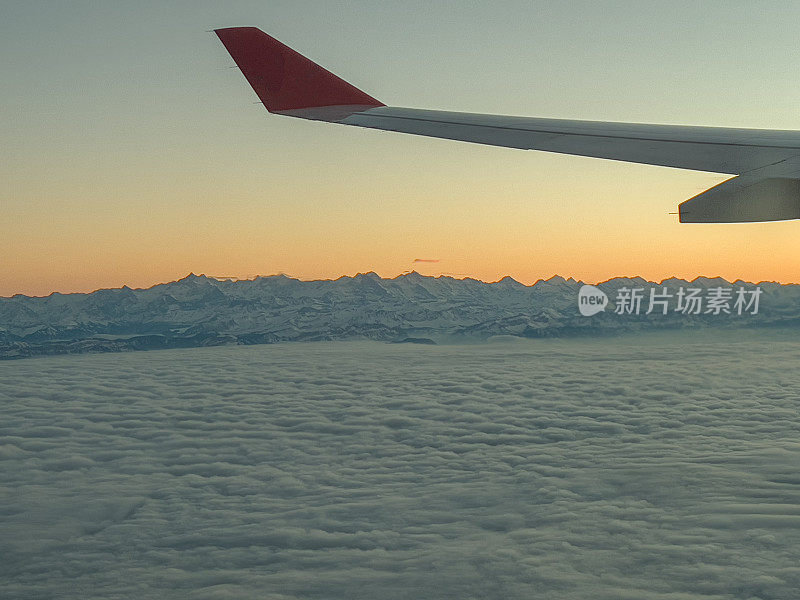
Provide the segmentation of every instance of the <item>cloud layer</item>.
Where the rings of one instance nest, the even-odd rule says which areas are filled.
[[[800,586],[800,428],[798,417],[800,343],[750,342],[650,335],[609,341],[525,341],[438,347],[335,342],[56,357],[0,364],[0,583],[4,598],[324,598],[492,598],[714,600],[794,599]]]

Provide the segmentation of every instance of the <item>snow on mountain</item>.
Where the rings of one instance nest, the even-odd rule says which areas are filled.
[[[758,314],[683,314],[670,309],[669,314],[646,314],[649,289],[676,291],[680,288],[696,288],[706,293],[718,287],[755,289],[756,285],[742,282],[731,283],[719,278],[698,278],[691,282],[673,278],[655,284],[640,278],[614,278],[597,286],[609,296],[610,304],[605,311],[588,318],[579,314],[577,301],[582,282],[557,276],[527,286],[507,277],[493,283],[444,276],[432,277],[412,272],[388,280],[370,272],[334,280],[302,281],[279,274],[247,280],[218,279],[191,274],[179,280],[145,289],[105,289],[86,294],[52,294],[46,297],[15,296],[0,299],[0,358],[15,358],[45,354],[195,346],[234,343],[246,344],[312,340],[369,339],[393,342],[413,341],[425,343],[484,339],[499,335],[534,337],[611,334],[646,329],[700,327],[800,327],[800,286],[767,282],[759,284],[762,291]],[[614,314],[615,301],[620,291],[632,288],[644,289],[640,313]]]

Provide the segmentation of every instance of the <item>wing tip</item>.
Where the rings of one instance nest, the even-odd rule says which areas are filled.
[[[310,60],[256,27],[246,26],[213,29],[215,33],[233,58],[260,99],[271,113],[330,106],[359,106],[378,107],[384,104]]]

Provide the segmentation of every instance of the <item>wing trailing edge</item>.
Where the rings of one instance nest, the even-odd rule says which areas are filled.
[[[618,123],[503,116],[389,107],[258,29],[253,27],[235,27],[214,30],[265,107],[272,113],[306,119],[505,147],[536,150],[734,175],[738,175],[680,204],[679,217],[682,223],[728,223],[800,219],[800,132],[788,131]]]

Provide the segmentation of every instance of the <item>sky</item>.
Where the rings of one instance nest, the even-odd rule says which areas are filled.
[[[722,276],[729,279],[799,281],[798,222],[722,225],[678,224],[676,205],[729,176],[414,137],[268,115],[211,30],[228,26],[257,26],[388,105],[525,116],[800,130],[800,51],[794,26],[800,18],[799,4],[771,2],[422,2],[338,1],[46,2],[10,0],[0,4],[0,128],[4,149],[0,166],[0,295],[80,291],[119,286],[145,287],[193,273],[242,277],[283,273],[304,279],[330,278],[370,271],[390,277],[412,269],[431,275],[471,276],[491,282],[508,274],[526,284],[556,274],[595,283],[616,276],[671,277]]]

